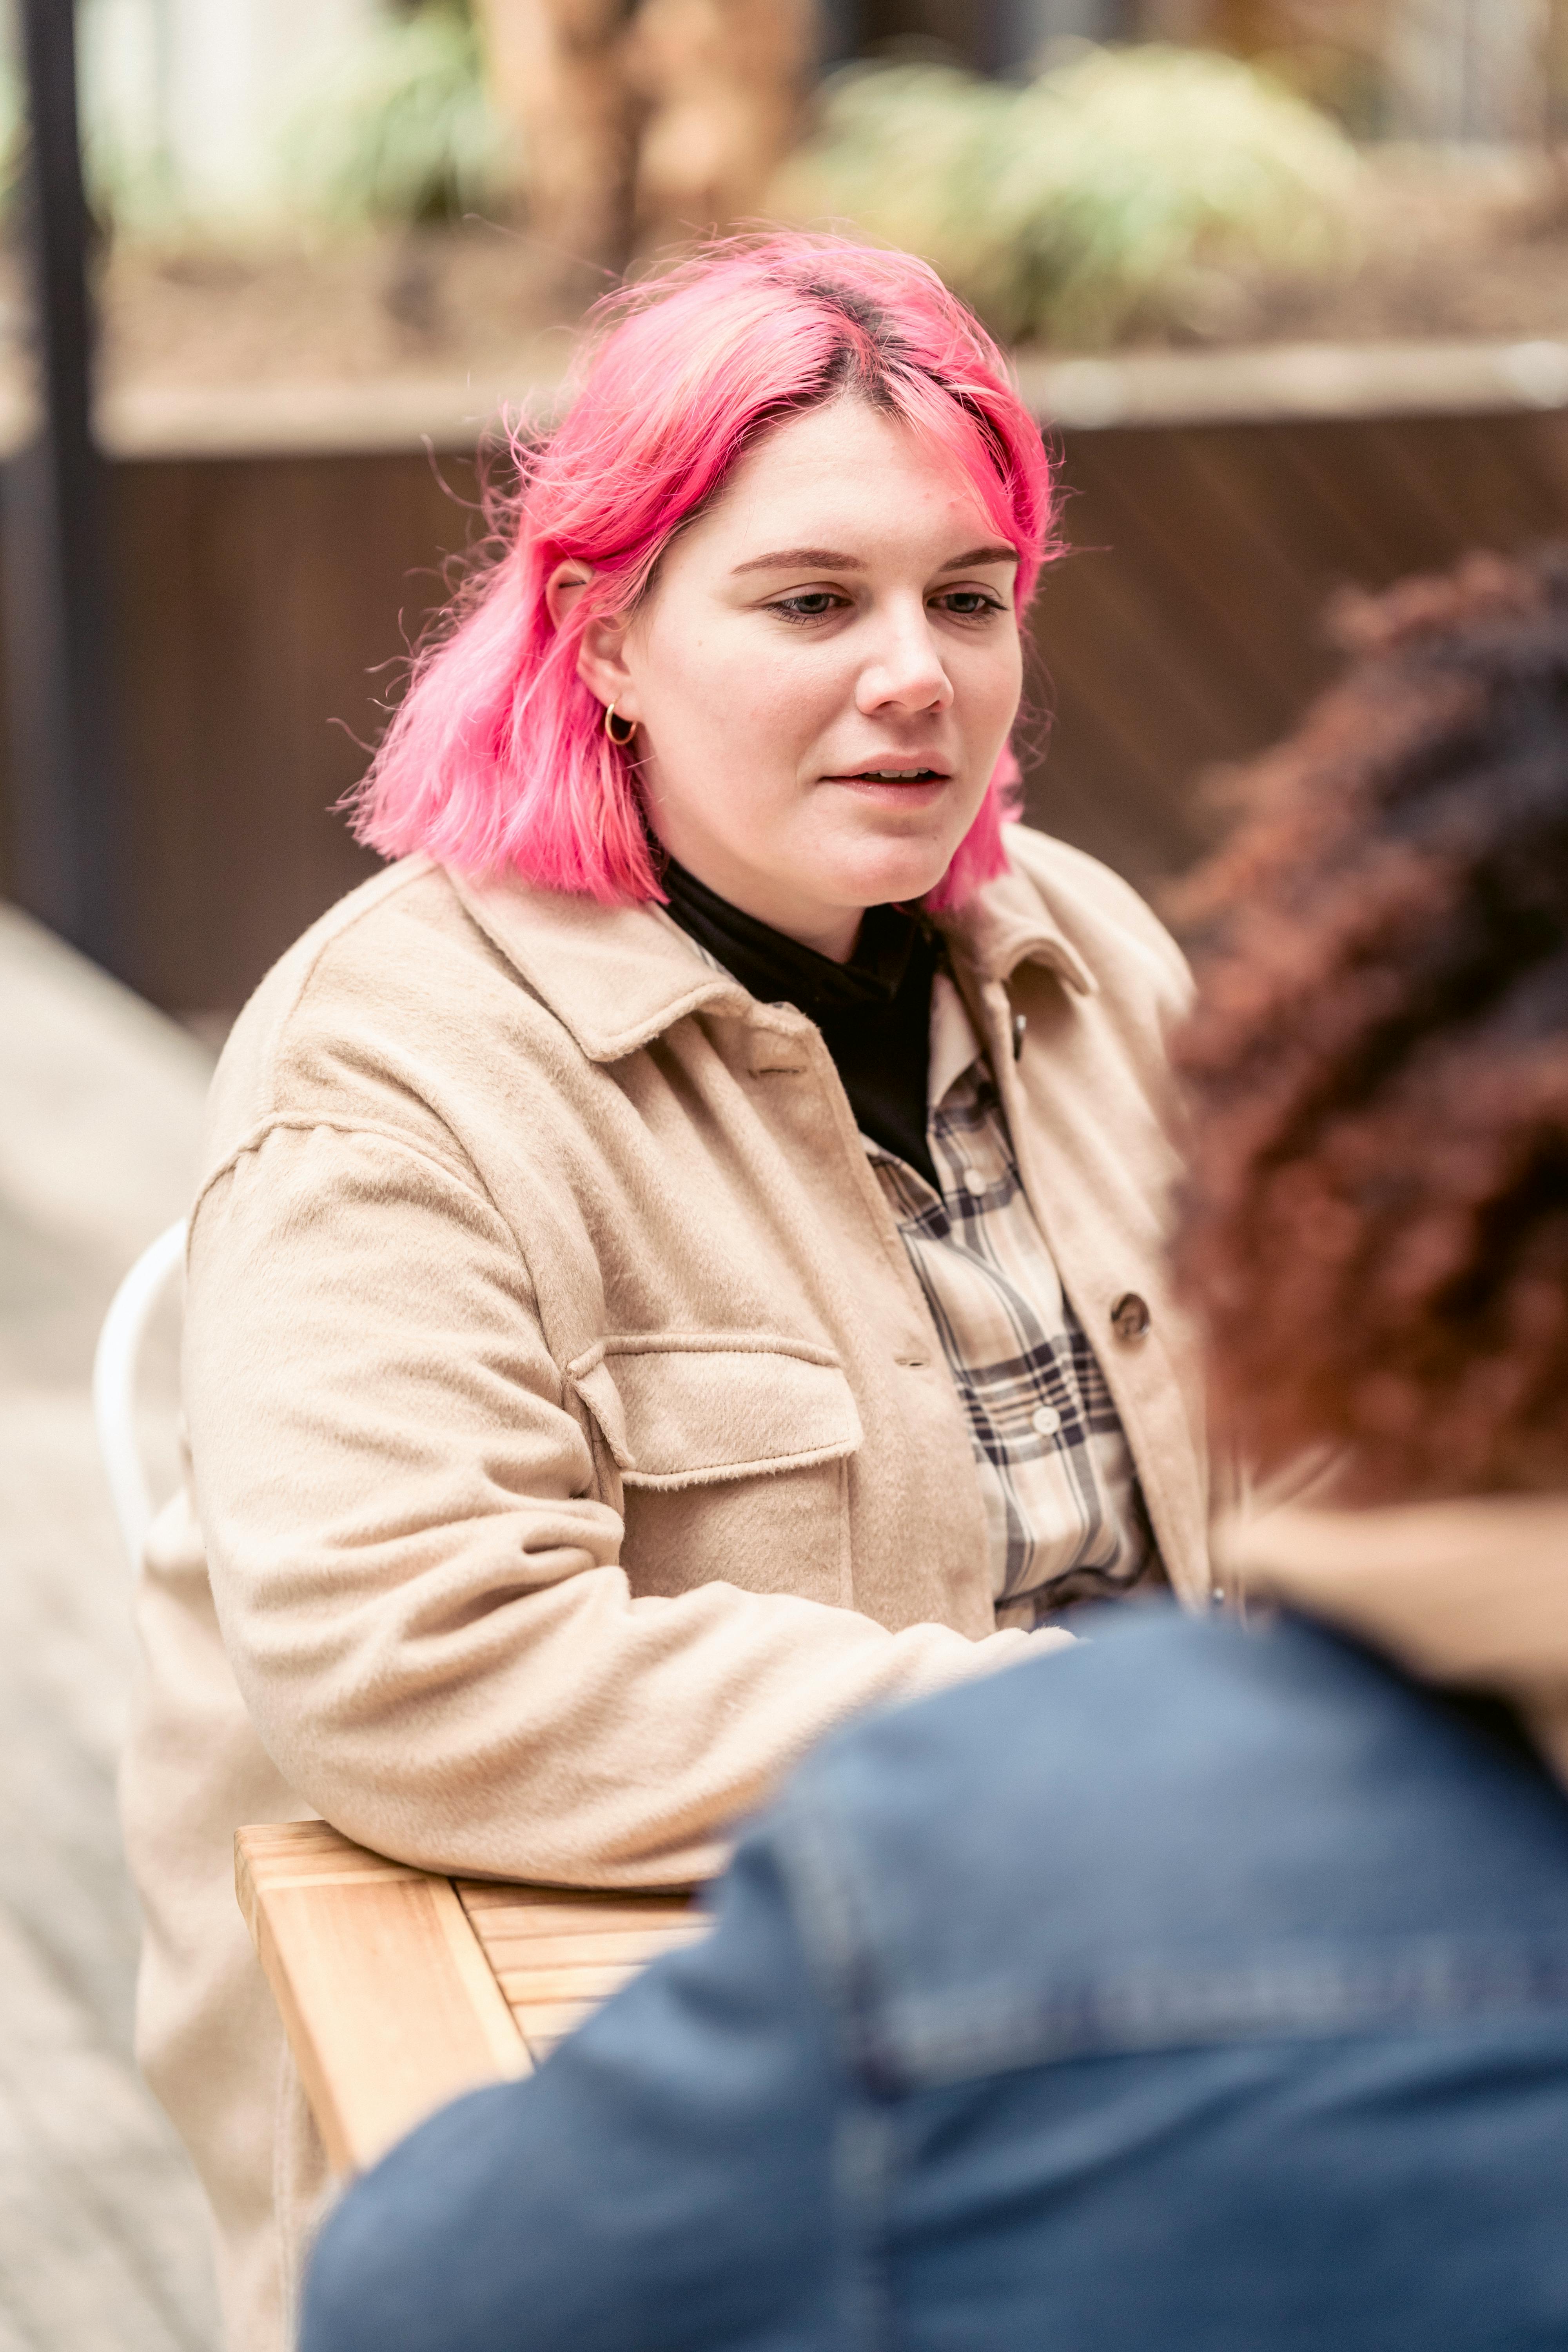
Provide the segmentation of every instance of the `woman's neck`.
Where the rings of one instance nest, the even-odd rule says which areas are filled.
[[[669,848],[644,818],[657,874],[668,861],[716,900],[778,936],[835,964],[847,965],[855,955],[866,911],[863,908],[812,904],[798,894],[744,870],[716,872],[710,860],[699,855],[684,859]]]

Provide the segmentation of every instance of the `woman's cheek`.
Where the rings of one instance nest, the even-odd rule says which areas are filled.
[[[966,707],[960,712],[963,726],[987,777],[1000,755],[1017,713],[1022,691],[1022,660],[1004,655],[981,666],[980,674],[965,679],[960,698]]]
[[[853,707],[853,681],[840,667],[801,658],[783,659],[775,653],[771,660],[743,660],[737,664],[728,684],[731,707],[744,713],[746,726],[763,729],[774,752],[792,752],[812,743],[833,720]]]

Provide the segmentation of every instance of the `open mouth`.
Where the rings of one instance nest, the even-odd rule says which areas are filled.
[[[908,784],[947,780],[946,772],[927,767],[912,768],[891,768],[871,767],[854,772],[848,772],[837,780],[853,782],[861,781]]]

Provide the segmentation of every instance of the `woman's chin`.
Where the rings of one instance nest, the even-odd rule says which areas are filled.
[[[818,840],[810,864],[816,868],[817,893],[826,900],[844,907],[910,902],[921,898],[942,880],[963,835],[948,824],[921,833],[900,835],[868,829],[849,839]]]
[[[855,861],[851,871],[842,876],[842,889],[835,894],[842,903],[865,907],[891,903],[914,903],[939,885],[951,861],[952,847],[928,845],[917,854],[909,846],[898,855],[882,855]]]

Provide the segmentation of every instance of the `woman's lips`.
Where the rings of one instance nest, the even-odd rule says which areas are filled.
[[[951,772],[931,767],[906,768],[870,767],[854,772],[841,772],[823,779],[868,797],[902,801],[925,800],[938,796],[952,782]]]

